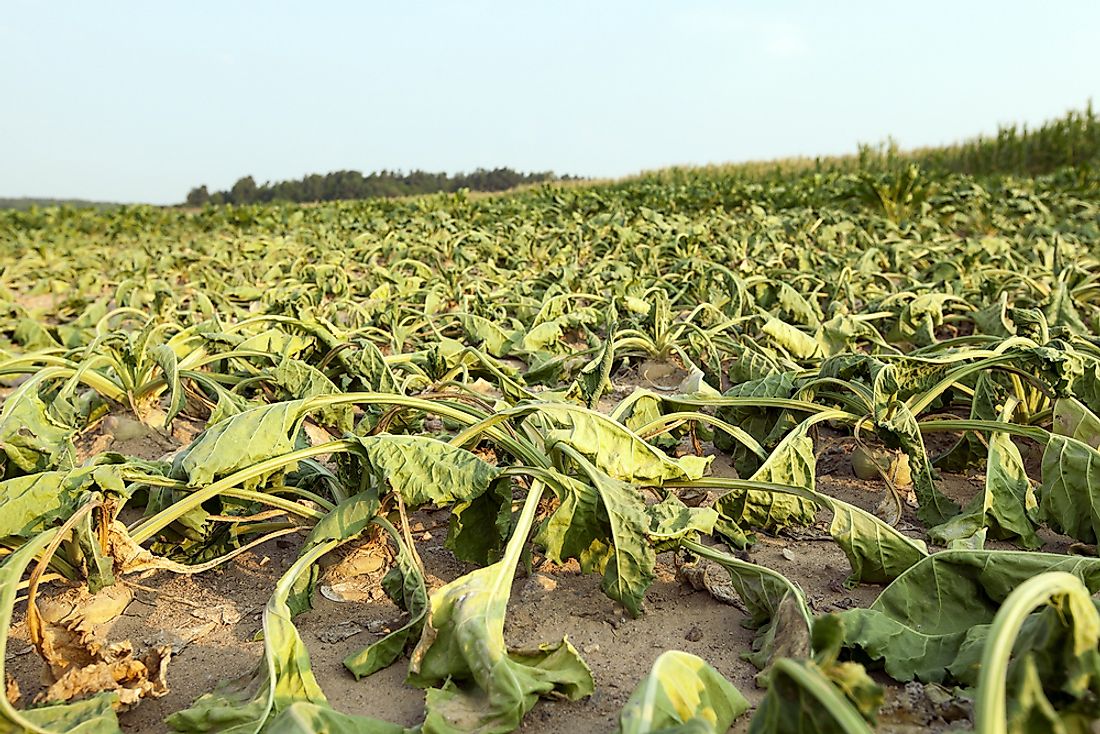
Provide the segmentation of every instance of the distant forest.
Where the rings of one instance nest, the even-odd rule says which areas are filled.
[[[58,207],[62,206],[74,208],[92,208],[103,209],[117,206],[117,204],[79,199],[66,199],[42,197],[0,197],[0,210],[7,209],[27,210],[33,207]]]
[[[571,176],[557,177],[551,172],[522,173],[508,168],[497,168],[492,170],[478,169],[470,173],[460,173],[453,175],[415,170],[407,173],[383,170],[365,175],[357,171],[338,171],[323,175],[313,174],[299,179],[257,185],[252,176],[241,177],[230,190],[210,192],[205,185],[194,188],[187,194],[186,205],[195,207],[210,204],[251,204],[275,201],[312,202],[352,199],[381,198],[455,191],[462,189],[486,192],[504,191],[521,185],[556,180],[572,180]]]

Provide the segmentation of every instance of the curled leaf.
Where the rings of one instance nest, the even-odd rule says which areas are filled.
[[[670,650],[661,654],[654,663],[648,675],[637,687],[620,714],[618,730],[619,734],[670,734],[674,732],[689,731],[701,734],[724,734],[735,719],[749,708],[749,703],[733,684],[699,657],[682,651]]]

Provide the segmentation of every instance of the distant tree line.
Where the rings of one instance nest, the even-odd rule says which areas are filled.
[[[206,204],[251,204],[275,201],[306,202],[393,197],[443,192],[453,192],[462,189],[487,192],[502,191],[522,185],[554,180],[569,180],[569,176],[557,177],[551,172],[522,173],[508,168],[497,168],[491,170],[483,169],[452,175],[415,170],[407,173],[385,170],[364,175],[357,171],[336,171],[324,175],[312,174],[301,179],[266,183],[258,186],[252,176],[246,176],[238,180],[229,190],[210,192],[205,185],[194,188],[187,195],[186,204],[190,206],[202,206]]]
[[[74,208],[90,208],[103,209],[118,206],[118,204],[80,199],[70,199],[39,197],[0,197],[0,210],[7,209],[27,210],[33,207],[57,207],[64,206]]]

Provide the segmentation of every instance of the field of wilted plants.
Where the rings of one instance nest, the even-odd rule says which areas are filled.
[[[960,174],[897,159],[872,165],[749,173],[734,168],[668,172],[608,185],[550,186],[479,200],[460,194],[407,200],[175,210],[145,207],[0,213],[0,467],[0,638],[7,696],[0,698],[0,732],[449,732],[574,731],[671,732],[1051,731],[1088,732],[1100,709],[1100,557],[1100,180],[1081,164],[1040,175]]]

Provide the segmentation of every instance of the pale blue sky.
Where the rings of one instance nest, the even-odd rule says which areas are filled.
[[[319,2],[57,2],[6,0],[0,6],[0,194],[179,203],[194,184],[226,189],[240,176],[252,173],[259,182],[343,169],[419,168],[452,172],[499,165],[593,176],[616,176],[667,165],[852,152],[859,142],[877,142],[891,134],[905,147],[948,142],[1013,121],[1036,123],[1100,97],[1100,2],[929,1],[913,2],[621,2],[617,1]]]

